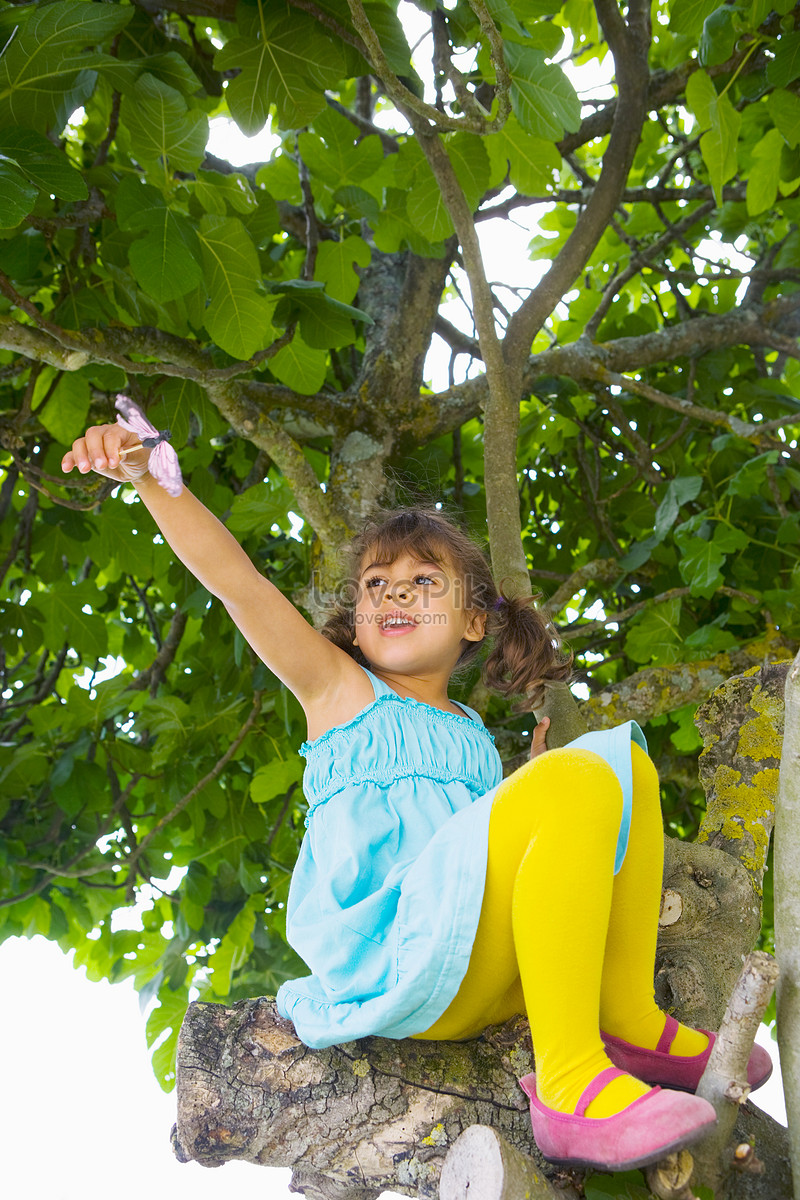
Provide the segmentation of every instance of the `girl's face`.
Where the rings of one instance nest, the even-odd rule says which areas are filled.
[[[358,595],[355,611],[355,636],[357,644],[369,662],[377,666],[414,674],[439,669],[452,670],[461,652],[463,640],[480,641],[484,637],[485,612],[469,612],[464,606],[464,583],[460,576],[449,567],[408,554],[401,555],[391,563],[377,562],[369,552],[364,561],[358,582]]]

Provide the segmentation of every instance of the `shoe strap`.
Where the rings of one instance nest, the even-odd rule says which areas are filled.
[[[674,1017],[669,1014],[665,1014],[665,1025],[656,1047],[656,1052],[668,1054],[679,1028],[679,1023]]]
[[[617,1067],[611,1066],[602,1071],[595,1077],[582,1094],[574,1111],[574,1116],[583,1117],[588,1106],[613,1079],[626,1075],[625,1071]]]

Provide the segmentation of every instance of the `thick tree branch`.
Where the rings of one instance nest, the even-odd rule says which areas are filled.
[[[706,660],[645,669],[634,674],[621,682],[607,687],[581,705],[581,712],[590,729],[606,729],[631,719],[641,723],[654,717],[672,712],[688,704],[696,704],[704,700],[732,676],[761,665],[766,658],[771,662],[784,660],[789,652],[795,652],[773,629],[767,636],[731,652],[722,653]]]
[[[648,55],[650,36],[646,5],[630,4],[628,25],[624,24],[615,0],[597,0],[596,8],[615,62],[619,98],[601,175],[573,231],[548,272],[513,316],[509,324],[504,344],[504,354],[514,380],[521,377],[535,335],[558,302],[573,284],[594,250],[622,196],[648,111]]]
[[[601,343],[593,343],[585,337],[563,346],[554,346],[529,357],[525,370],[520,396],[535,394],[538,380],[550,376],[564,376],[584,385],[598,380],[604,370],[610,372],[637,371],[643,368],[697,357],[718,348],[740,345],[761,346],[782,351],[786,347],[795,357],[800,351],[796,341],[782,332],[782,326],[789,323],[800,309],[800,293],[791,293],[770,300],[766,304],[732,310],[720,315],[702,315],[640,336],[624,337]],[[487,403],[488,385],[483,374],[436,394],[436,424],[432,427],[427,418],[424,437],[439,436],[479,414]],[[693,403],[680,396],[670,396],[671,406],[685,415]],[[716,418],[726,419],[723,412],[698,406],[700,417],[713,412]],[[755,423],[750,436],[761,437],[768,423]]]
[[[777,994],[778,1034],[785,1094],[795,1196],[800,1196],[800,938],[797,933],[800,928],[800,653],[787,674],[785,697],[785,732],[775,836],[775,921],[776,951],[781,973]]]
[[[749,873],[756,894],[760,897],[776,806],[784,724],[784,691],[789,663],[785,660],[752,667],[724,682],[698,710],[694,720],[705,744],[698,763],[700,780],[706,795],[706,809],[697,840],[735,856]]]

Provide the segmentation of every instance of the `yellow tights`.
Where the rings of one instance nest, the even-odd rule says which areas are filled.
[[[550,1107],[571,1113],[588,1084],[608,1065],[599,1030],[654,1050],[664,1027],[664,1015],[654,1003],[653,978],[663,867],[663,836],[658,779],[649,757],[632,743],[633,803],[629,843],[623,866],[615,877],[613,867],[622,809],[621,787],[611,767],[592,751],[565,748],[547,752],[522,767],[498,787],[490,820],[486,884],[480,918],[468,969],[457,995],[443,1015],[421,1038],[460,1040],[523,1011],[529,1017],[535,1054],[538,1096]],[[629,1075],[612,1080],[586,1109],[588,1117],[612,1116],[650,1089]],[[699,1054],[707,1044],[706,1036],[681,1025],[670,1050],[676,1055]]]

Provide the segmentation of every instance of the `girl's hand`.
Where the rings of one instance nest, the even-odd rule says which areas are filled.
[[[82,438],[77,439],[62,460],[62,471],[69,473],[75,466],[83,474],[92,470],[108,478],[122,482],[138,480],[147,475],[150,450],[142,447],[126,455],[120,453],[130,446],[140,446],[140,437],[116,423],[90,427]]]
[[[530,758],[532,760],[547,751],[546,741],[546,737],[550,724],[550,717],[544,717],[538,722],[534,731],[531,745]]]

